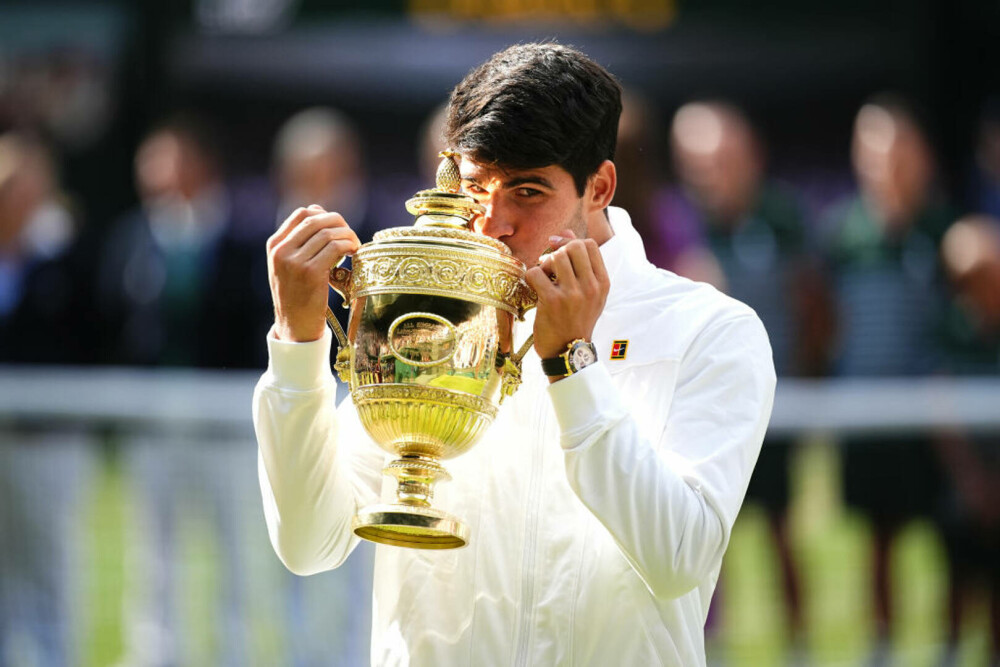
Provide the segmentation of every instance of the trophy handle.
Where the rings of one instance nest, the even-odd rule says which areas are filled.
[[[334,367],[342,381],[350,382],[350,346],[348,338],[342,327],[331,309],[327,306],[326,313],[326,320],[338,340],[339,348],[336,361]],[[343,308],[349,308],[351,297],[352,274],[350,270],[338,266],[331,269],[329,276],[329,286],[344,297]]]
[[[523,321],[526,312],[537,306],[537,294],[525,281],[521,280],[516,293],[516,297],[517,317],[518,321]]]
[[[501,370],[502,376],[501,393],[499,401],[501,404],[506,397],[511,396],[516,392],[522,381],[522,360],[533,344],[533,334],[531,334],[517,351],[505,358]],[[522,279],[519,283],[516,293],[517,320],[523,321],[526,312],[537,306],[537,293]]]
[[[330,270],[329,279],[329,286],[340,294],[344,299],[343,307],[348,309],[352,298],[352,271],[342,267],[338,265]]]
[[[524,357],[533,344],[533,334],[531,334],[514,354],[505,359],[502,369],[502,374],[501,395],[499,401],[501,404],[506,397],[513,395],[521,384],[522,366],[522,361]],[[532,308],[536,304],[532,304]]]

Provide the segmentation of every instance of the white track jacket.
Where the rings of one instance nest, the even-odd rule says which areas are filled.
[[[703,627],[726,547],[756,461],[771,411],[775,382],[771,351],[763,326],[751,309],[711,288],[656,268],[647,261],[641,240],[624,210],[609,209],[614,236],[600,248],[611,279],[611,290],[593,336],[601,361],[550,386],[533,351],[524,358],[524,382],[516,394],[505,401],[495,422],[472,451],[444,463],[454,478],[437,486],[434,505],[455,514],[470,525],[470,545],[453,551],[427,551],[379,545],[376,553],[373,612],[372,661],[375,665],[453,666],[560,665],[692,667],[705,664]],[[335,383],[329,363],[330,332],[313,343],[286,343],[269,336],[270,364],[256,388],[253,414],[259,446],[259,474],[267,526],[274,549],[290,571],[304,575],[338,567],[357,545],[350,525],[357,508],[394,498],[395,481],[380,474],[389,457],[367,437],[348,398],[335,408]],[[628,341],[625,359],[610,359],[613,341]],[[518,331],[521,339],[531,331],[530,318]]]

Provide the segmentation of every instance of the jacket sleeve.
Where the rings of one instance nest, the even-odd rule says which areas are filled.
[[[665,429],[655,443],[643,437],[602,362],[550,386],[550,393],[561,428],[567,477],[576,494],[612,535],[621,550],[653,595],[673,599],[693,589],[720,565],[764,437],[773,401],[775,378],[770,347],[762,325],[756,315],[748,314],[708,326],[694,339],[679,366],[676,384],[669,399]]]
[[[330,367],[331,336],[327,330],[321,340],[309,343],[288,343],[268,336],[270,363],[254,391],[253,418],[258,444],[258,470],[267,527],[272,546],[286,567],[295,574],[306,575],[338,567],[346,558],[358,542],[351,529],[351,522],[357,508],[377,501],[380,485],[382,455],[361,428],[350,400],[344,400],[339,409],[335,409],[336,385]]]

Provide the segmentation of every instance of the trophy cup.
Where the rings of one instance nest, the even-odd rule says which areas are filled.
[[[418,192],[405,206],[415,217],[414,226],[383,229],[353,255],[352,269],[337,267],[330,271],[330,286],[344,296],[344,306],[350,309],[347,335],[328,309],[327,318],[340,343],[335,369],[346,383],[363,427],[380,447],[396,457],[382,471],[398,480],[395,503],[363,507],[353,519],[353,530],[359,537],[379,543],[425,549],[447,549],[465,546],[469,528],[454,516],[432,506],[434,484],[451,478],[440,461],[458,456],[471,448],[494,420],[501,400],[515,391],[520,382],[520,361],[530,345],[530,339],[515,353],[512,348],[514,319],[523,320],[524,312],[534,305],[535,296],[524,280],[525,267],[502,242],[469,230],[469,221],[484,210],[474,199],[460,192],[460,179],[453,153],[445,152],[437,174],[437,188]]]

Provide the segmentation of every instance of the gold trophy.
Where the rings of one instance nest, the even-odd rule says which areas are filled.
[[[343,295],[350,312],[347,335],[328,310],[327,318],[340,343],[335,369],[347,383],[363,427],[380,447],[397,457],[382,470],[398,480],[395,503],[363,507],[353,519],[353,530],[359,537],[379,543],[425,549],[447,549],[465,546],[469,528],[456,517],[432,506],[434,484],[451,478],[440,461],[469,451],[494,420],[501,400],[515,391],[520,382],[520,361],[532,341],[513,352],[513,326],[535,302],[535,296],[524,280],[525,267],[502,242],[469,230],[469,222],[484,209],[472,198],[460,192],[460,179],[454,153],[444,152],[435,189],[418,192],[405,206],[415,217],[414,226],[383,229],[353,255],[352,270],[336,267],[330,273],[330,286]]]

